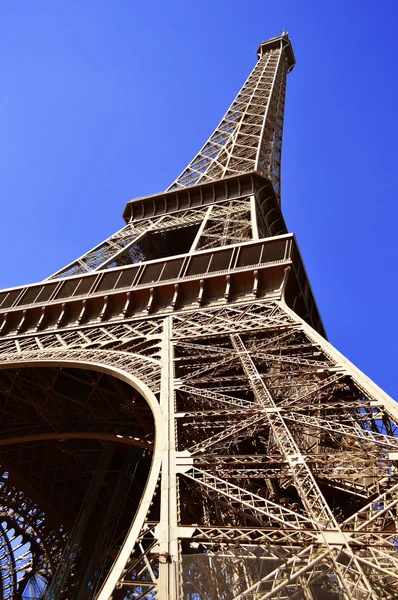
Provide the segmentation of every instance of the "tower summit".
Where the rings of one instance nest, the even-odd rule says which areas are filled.
[[[289,36],[285,33],[259,45],[257,64],[213,134],[183,172],[164,193],[129,201],[124,211],[125,226],[97,246],[41,283],[0,291],[0,445],[2,522],[0,528],[2,598],[88,599],[227,600],[293,598],[308,600],[388,599],[398,596],[398,560],[396,556],[398,481],[396,474],[398,412],[396,403],[329,344],[294,235],[287,231],[280,204],[281,155],[286,78],[296,63]]]

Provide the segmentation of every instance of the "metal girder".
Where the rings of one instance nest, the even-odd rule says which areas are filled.
[[[111,269],[115,267],[141,262],[144,258],[142,243],[146,236],[152,232],[164,232],[170,229],[178,229],[200,224],[206,213],[206,209],[197,209],[176,212],[172,214],[150,219],[143,219],[137,222],[131,222],[91,250],[66,267],[57,272],[48,279],[57,279],[87,273],[101,269]]]
[[[199,532],[204,525],[216,537],[203,535],[198,538],[208,552],[233,541],[233,537],[215,535],[217,518],[230,511],[218,524],[225,527],[225,521],[257,521],[267,499],[282,498],[282,510],[292,506],[311,521],[312,525],[303,528],[312,541],[302,533],[292,541],[292,519],[268,510],[267,516],[275,523],[282,517],[284,534],[290,536],[286,548],[311,543],[316,553],[296,567],[294,556],[240,593],[235,598],[294,597],[309,594],[316,598],[322,589],[351,598],[355,593],[364,598],[383,597],[378,579],[388,580],[391,591],[391,567],[387,568],[378,554],[358,550],[358,544],[365,545],[364,538],[352,537],[352,521],[367,522],[361,508],[374,487],[377,468],[389,461],[388,478],[379,484],[388,487],[394,479],[393,463],[384,452],[396,448],[396,438],[369,428],[369,422],[383,423],[382,430],[395,431],[394,421],[386,428],[390,407],[382,395],[377,398],[363,386],[365,382],[332,355],[327,342],[308,337],[306,329],[296,321],[281,329],[282,314],[287,314],[282,303],[276,311],[267,306],[261,314],[256,310],[256,330],[252,333],[246,326],[252,319],[253,305],[241,308],[240,319],[234,320],[233,333],[224,330],[236,308],[198,312],[184,322],[194,323],[191,331],[185,330],[180,343],[180,322],[177,316],[176,356],[178,437],[181,453],[183,479],[198,483],[208,489],[204,496],[215,508],[207,508],[211,523],[197,523]],[[351,469],[358,465],[374,465],[372,477],[365,477],[362,466],[361,492],[356,501],[358,509],[345,525],[343,511],[353,510],[349,468],[338,469],[348,455]],[[387,505],[384,497],[368,506],[376,511],[374,521],[381,524],[384,514],[393,536],[396,529],[395,498]],[[228,373],[243,382],[239,396],[223,393],[224,386],[228,385]],[[262,534],[263,543],[280,538],[279,528],[264,520],[261,525],[272,530]],[[246,443],[255,444],[254,455],[240,454]],[[233,442],[219,449],[215,441],[228,438],[235,435]],[[187,459],[182,459],[186,448],[197,466],[189,469]],[[372,561],[384,575],[372,576],[368,567]],[[249,545],[258,537],[253,531],[243,539]],[[394,547],[383,534],[383,548]],[[378,527],[379,536],[374,535],[375,547],[382,544]],[[330,467],[340,480],[333,483]],[[188,511],[189,501],[184,499],[183,512]],[[223,327],[219,315],[225,315]],[[189,444],[190,439],[196,439],[196,445]],[[243,334],[235,333],[239,326]],[[241,372],[236,357],[242,363]]]
[[[390,453],[396,452],[396,422],[390,402],[368,390],[368,382],[334,355],[326,341],[316,337],[300,319],[293,319],[283,303],[258,301],[224,308],[202,309],[184,316],[174,315],[171,326],[154,319],[133,320],[122,324],[48,335],[46,344],[38,345],[34,336],[8,342],[3,362],[8,378],[0,381],[9,398],[0,419],[15,419],[14,433],[21,430],[14,403],[30,402],[40,416],[44,427],[61,431],[54,411],[40,414],[40,406],[49,407],[57,398],[50,389],[42,399],[35,391],[60,381],[59,376],[46,378],[39,372],[28,395],[19,369],[51,361],[61,364],[72,356],[75,366],[86,366],[93,362],[135,374],[156,393],[165,385],[169,386],[162,407],[165,423],[175,423],[166,429],[168,462],[176,484],[170,488],[170,474],[164,481],[162,489],[177,506],[177,521],[171,537],[160,532],[169,530],[169,516],[157,508],[158,524],[151,529],[150,542],[136,546],[143,558],[120,577],[117,589],[144,597],[170,597],[170,589],[180,587],[177,564],[185,564],[185,547],[215,555],[214,565],[225,548],[261,547],[277,546],[285,557],[275,569],[253,581],[257,567],[245,567],[247,588],[238,587],[241,598],[282,597],[287,593],[317,598],[321,590],[337,587],[348,599],[354,588],[365,598],[373,598],[384,584],[390,593],[394,589],[395,539],[397,529],[395,467]],[[114,393],[92,372],[88,380],[107,407]],[[137,422],[135,437],[145,436],[146,424],[126,394],[124,402]],[[91,394],[82,402],[69,398],[67,389],[57,391],[59,402],[73,402],[78,410],[89,405]],[[225,570],[246,563],[244,558],[223,557]],[[202,578],[191,573],[188,578],[199,594]],[[118,382],[114,384],[115,399],[125,395]],[[16,465],[11,445],[4,456]],[[110,406],[103,414],[111,428]],[[97,424],[101,422],[101,405],[97,403]],[[239,382],[239,387],[231,393],[231,381]],[[55,467],[54,478],[62,472]],[[261,557],[250,558],[257,564]],[[153,442],[147,437],[148,449]]]
[[[256,170],[265,175],[272,181],[275,191],[279,194],[280,182],[280,169],[286,75],[292,67],[288,58],[288,48],[290,44],[286,35],[276,39],[276,43],[261,55],[257,64],[213,134],[188,166],[169,188],[171,190],[199,184],[210,180],[221,179],[237,173]]]
[[[296,243],[287,230],[280,207],[280,170],[286,74],[295,64],[287,33],[260,45],[259,61],[214,133],[190,164],[165,193],[129,202],[124,215],[127,225],[43,283],[0,293],[0,463],[3,471],[0,480],[0,598],[32,597],[65,600],[209,600],[213,599],[366,600],[398,597],[398,560],[396,553],[398,530],[398,410],[395,403],[322,338],[323,329]]]

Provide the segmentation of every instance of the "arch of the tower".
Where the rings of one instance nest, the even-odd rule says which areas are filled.
[[[133,372],[153,367],[150,359],[132,358],[129,370],[112,365],[113,353],[94,362],[72,351],[65,351],[61,357],[48,357],[39,352],[28,356],[10,357],[9,363],[0,363],[0,531],[0,598],[95,598],[105,581],[115,586],[123,562],[130,553],[141,528],[153,495],[160,468],[160,408],[154,391]]]

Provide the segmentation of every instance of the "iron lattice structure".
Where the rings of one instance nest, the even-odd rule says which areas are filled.
[[[294,236],[287,232],[280,206],[280,164],[286,75],[294,67],[294,54],[286,33],[260,45],[257,65],[213,135],[178,179],[162,194],[130,201],[124,213],[125,227],[44,282],[0,292],[0,446],[2,517],[0,524],[1,598],[85,599],[232,600],[298,599],[318,600],[398,598],[397,522],[398,500],[398,411],[395,403],[328,343]]]

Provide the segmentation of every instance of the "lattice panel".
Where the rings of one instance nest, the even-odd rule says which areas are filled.
[[[168,189],[172,190],[251,171],[257,171],[271,180],[278,195],[280,190],[280,169],[286,75],[289,68],[285,46],[281,37],[280,46],[264,52],[247,80],[213,134],[189,165]]]
[[[176,230],[200,224],[206,213],[207,208],[197,208],[152,218],[131,222],[71,264],[52,275],[49,279],[55,279],[69,277],[103,269],[111,269],[116,267],[139,263],[150,258],[143,253],[142,242],[148,233],[164,232],[174,229]]]
[[[185,540],[182,552],[181,598],[191,598],[192,593],[206,598],[212,588],[225,600],[272,598],[389,598],[398,592],[396,547],[398,487],[395,464],[398,449],[398,414],[381,398],[369,391],[355,372],[340,362],[332,348],[281,304],[257,302],[247,306],[195,312],[185,318],[174,316],[177,442],[181,456],[192,455],[192,466],[184,469],[180,479],[181,524],[194,530],[192,538]],[[184,554],[189,547],[194,556]]]
[[[231,201],[227,203],[221,203],[213,206],[209,212],[198,242],[196,250],[201,250],[249,241],[253,238],[251,216],[250,198],[245,198],[240,200]]]

